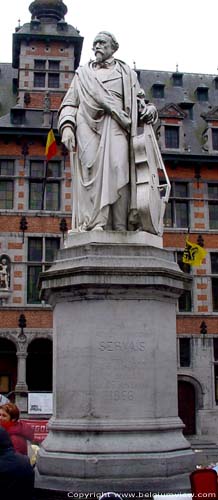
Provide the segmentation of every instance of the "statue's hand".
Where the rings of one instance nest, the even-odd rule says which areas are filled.
[[[113,118],[120,124],[123,129],[128,131],[129,133],[131,122],[131,120],[127,113],[123,110],[118,110],[120,111],[113,110],[111,113],[112,118]]]
[[[62,138],[61,140],[62,142],[68,150],[69,151],[73,151],[73,150],[75,146],[75,137],[73,129],[69,126],[65,126],[62,133]]]
[[[151,104],[145,104],[145,102],[143,108],[141,105],[140,114],[140,120],[141,120],[148,124],[152,124],[156,123],[158,116],[157,110],[155,106]]]

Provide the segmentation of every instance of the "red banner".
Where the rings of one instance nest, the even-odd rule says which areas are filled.
[[[41,442],[44,440],[48,433],[47,424],[48,424],[48,420],[39,420],[25,419],[24,422],[29,426],[33,428],[34,432],[34,440],[37,442]]]

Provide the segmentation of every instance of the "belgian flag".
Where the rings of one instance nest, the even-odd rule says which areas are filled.
[[[52,113],[52,118],[51,127],[48,133],[46,143],[45,153],[46,159],[45,166],[45,170],[42,188],[42,194],[41,209],[43,209],[44,205],[44,201],[46,186],[46,182],[48,174],[48,163],[57,153],[57,146],[53,130],[53,115]]]
[[[57,154],[57,146],[54,134],[52,127],[48,132],[46,144],[45,154],[47,161],[48,161]]]

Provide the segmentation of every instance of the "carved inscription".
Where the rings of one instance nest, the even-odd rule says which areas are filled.
[[[108,400],[111,401],[133,401],[134,399],[134,391],[132,390],[125,390],[120,389],[116,390],[112,390],[108,391]]]
[[[115,351],[130,352],[145,351],[145,342],[143,341],[116,341],[110,340],[112,341],[103,341],[99,342],[99,346],[98,347],[100,351],[106,351],[111,352]]]

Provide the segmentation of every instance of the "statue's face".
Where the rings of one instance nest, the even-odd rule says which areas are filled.
[[[110,58],[113,54],[114,53],[114,49],[112,48],[111,39],[111,38],[106,35],[102,34],[100,34],[95,37],[93,44],[93,50],[95,54],[96,60],[97,61],[101,62],[106,60]]]

